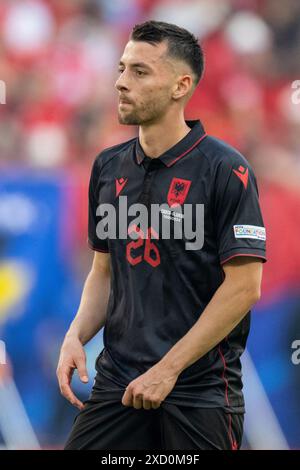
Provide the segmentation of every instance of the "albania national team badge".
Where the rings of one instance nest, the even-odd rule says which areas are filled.
[[[174,177],[172,180],[168,193],[167,200],[168,204],[170,207],[175,206],[182,205],[184,202],[187,196],[191,183],[191,181]]]

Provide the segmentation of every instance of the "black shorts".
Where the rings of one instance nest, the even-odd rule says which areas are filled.
[[[221,408],[200,408],[181,406],[163,402],[159,408],[147,410],[124,406],[120,401],[104,400],[90,400],[85,401],[85,407],[75,418],[70,435],[65,446],[65,450],[214,450],[239,450],[242,441],[244,414],[230,413]]]

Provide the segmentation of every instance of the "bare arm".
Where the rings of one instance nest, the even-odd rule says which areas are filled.
[[[162,361],[166,366],[171,368],[179,374],[186,368],[204,355],[215,346],[233,330],[251,308],[260,298],[260,288],[262,276],[262,262],[254,258],[241,257],[237,257],[226,263],[223,267],[225,274],[225,279],[215,293],[211,300],[198,320],[183,338],[175,344],[171,350],[165,355]]]
[[[62,345],[57,370],[57,375],[61,392],[64,397],[68,399],[71,403],[81,409],[83,405],[74,394],[70,386],[71,380],[75,369],[77,368],[80,379],[84,382],[88,381],[86,366],[86,358],[83,346],[104,326],[106,319],[106,313],[110,289],[110,255],[107,253],[95,252],[91,270],[87,277],[83,290],[80,304],[76,315],[69,328]]]
[[[122,400],[123,405],[147,409],[159,407],[161,403],[174,387],[180,373],[186,368],[204,355],[214,347],[233,330],[260,297],[260,287],[262,275],[262,262],[255,258],[245,257],[237,257],[227,262],[223,267],[225,274],[225,280],[219,287],[199,318],[189,331],[165,354],[160,361],[143,374],[132,381],[128,386]]]
[[[108,299],[110,291],[110,255],[107,253],[95,252],[92,267],[87,277],[83,290],[80,304],[76,315],[70,326],[66,336],[74,336],[78,338],[84,346],[90,339],[94,337],[97,333],[105,324]]]

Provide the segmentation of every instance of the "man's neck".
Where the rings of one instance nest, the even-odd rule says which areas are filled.
[[[191,129],[186,123],[183,116],[179,119],[175,120],[165,118],[164,120],[154,124],[139,127],[139,141],[142,148],[146,155],[152,158],[157,158],[185,137]]]

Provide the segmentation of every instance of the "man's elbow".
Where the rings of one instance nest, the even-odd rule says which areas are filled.
[[[225,273],[225,278],[224,282],[228,284],[229,288],[237,301],[242,303],[245,308],[251,308],[261,297],[262,266],[261,261],[257,261],[256,259],[237,257],[224,264],[223,268]]]
[[[253,282],[254,283],[248,283],[247,287],[246,285],[245,288],[245,294],[250,307],[260,300],[261,296],[261,285],[257,283]]]

